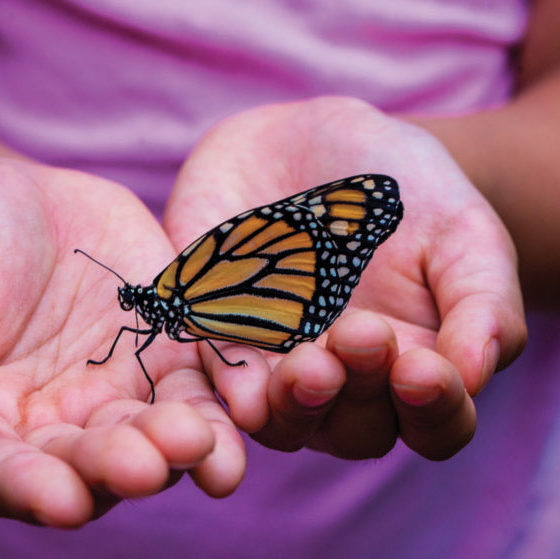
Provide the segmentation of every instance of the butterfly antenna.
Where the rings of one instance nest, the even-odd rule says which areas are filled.
[[[75,248],[74,253],[80,253],[82,254],[105,269],[109,271],[119,278],[125,285],[128,283],[124,278],[112,269],[97,260],[82,250],[80,249],[76,249]]]

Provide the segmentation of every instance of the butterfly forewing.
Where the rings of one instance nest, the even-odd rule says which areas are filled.
[[[317,187],[289,199],[293,203],[305,205],[310,208],[317,218],[330,233],[337,248],[336,266],[336,280],[340,286],[339,307],[329,318],[329,325],[333,322],[346,306],[354,288],[358,284],[362,272],[370,260],[376,248],[395,230],[403,216],[403,210],[396,181],[389,176],[368,174],[352,177]],[[319,288],[334,289],[331,283],[323,282]]]
[[[330,326],[347,304],[352,292],[376,247],[393,232],[403,214],[396,182],[389,177],[378,175],[363,175],[320,186],[272,204],[249,211],[227,221],[205,234],[186,249],[154,280],[158,296],[172,308],[176,308],[180,319],[173,327],[197,337],[236,341],[279,352],[286,352],[302,341],[314,339]]]

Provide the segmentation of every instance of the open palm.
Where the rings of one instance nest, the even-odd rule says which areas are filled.
[[[216,398],[205,372],[226,402],[231,419],[265,445],[288,451],[307,446],[352,459],[379,456],[389,451],[398,435],[419,454],[436,459],[447,458],[469,441],[477,420],[471,397],[483,388],[496,367],[511,362],[524,343],[525,329],[513,247],[498,218],[437,142],[420,130],[386,117],[363,103],[346,99],[320,99],[307,102],[256,109],[224,122],[206,136],[183,167],[167,209],[164,232],[138,200],[124,188],[87,175],[25,163],[3,162],[0,166],[0,213],[2,217],[0,303],[3,336],[0,340],[0,502],[2,515],[59,526],[76,526],[112,507],[120,498],[151,494],[174,482],[186,469],[207,494],[219,496],[231,492],[242,479],[245,462],[244,447],[234,426]],[[324,182],[366,172],[391,174],[400,182],[406,217],[395,235],[376,252],[342,317],[330,329],[325,343],[303,344],[285,356],[265,354],[251,347],[222,344],[222,351],[231,361],[246,359],[248,368],[227,368],[205,344],[176,344],[162,335],[142,357],[156,385],[156,404],[148,406],[149,387],[134,356],[134,335],[124,335],[112,359],[102,367],[84,367],[87,359],[103,359],[121,325],[134,326],[134,317],[123,313],[116,302],[117,279],[72,250],[81,247],[134,283],[147,283],[193,239],[234,214]]]
[[[242,478],[245,460],[242,442],[203,375],[196,345],[178,347],[162,336],[156,360],[147,353],[144,359],[152,377],[158,381],[158,403],[148,406],[149,387],[133,355],[134,336],[123,337],[112,360],[102,367],[86,367],[87,359],[104,357],[121,324],[135,325],[133,317],[124,315],[116,302],[116,279],[72,250],[77,247],[87,250],[134,282],[148,282],[175,254],[162,229],[139,201],[124,188],[83,174],[31,164],[5,162],[0,166],[2,230],[0,240],[2,259],[0,289],[2,336],[0,343],[0,501],[3,515],[59,526],[78,525],[112,507],[120,498],[150,494],[177,480],[184,469],[190,468],[195,481],[209,494],[220,496],[231,492]]]
[[[525,326],[516,269],[516,256],[508,234],[492,209],[457,167],[443,148],[428,134],[412,126],[388,117],[362,102],[343,98],[323,98],[299,103],[258,108],[225,121],[204,137],[182,169],[166,212],[165,227],[177,250],[211,227],[243,210],[273,201],[318,184],[361,173],[379,173],[393,175],[399,183],[406,216],[396,233],[376,252],[352,298],[348,309],[330,330],[325,350],[317,344],[303,344],[285,357],[269,356],[266,363],[251,349],[229,345],[222,349],[231,360],[246,358],[250,365],[247,374],[257,400],[249,401],[242,375],[223,365],[206,349],[201,351],[205,366],[229,406],[234,421],[264,444],[287,451],[307,446],[354,459],[385,454],[399,435],[413,449],[430,458],[439,459],[452,455],[472,437],[477,419],[472,399],[485,385],[496,368],[508,364],[518,353],[525,342]],[[262,402],[268,403],[268,414],[262,414]]]

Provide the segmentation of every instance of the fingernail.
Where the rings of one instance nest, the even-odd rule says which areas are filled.
[[[350,354],[359,358],[368,360],[370,367],[375,368],[379,367],[385,364],[390,350],[389,346],[386,345],[377,347],[354,347],[345,345],[335,344],[334,347],[336,353],[341,354]]]
[[[409,405],[418,406],[426,405],[435,401],[441,395],[441,390],[439,386],[417,386],[401,384],[394,384],[392,386],[396,391],[399,398]]]
[[[170,469],[182,471],[185,470],[192,468],[202,462],[202,460],[197,462],[183,463],[176,463],[174,462],[169,464]]]
[[[498,340],[494,338],[491,338],[484,348],[483,356],[483,360],[480,383],[478,389],[479,392],[487,383],[493,373],[494,373],[497,366],[500,354],[500,346]]]
[[[330,390],[318,391],[303,387],[296,383],[293,388],[293,395],[297,402],[302,405],[308,407],[318,407],[328,402],[337,394],[338,390]]]

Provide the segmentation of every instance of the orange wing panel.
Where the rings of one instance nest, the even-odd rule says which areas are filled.
[[[226,314],[254,317],[272,321],[289,328],[297,329],[299,325],[303,311],[303,306],[301,302],[278,298],[267,298],[256,295],[245,294],[222,297],[192,304],[191,311],[195,314],[212,314],[218,317]]]
[[[349,189],[340,189],[330,193],[325,196],[325,200],[329,202],[352,202],[361,204],[366,201],[366,196],[364,192],[359,190]]]
[[[176,285],[176,274],[178,266],[178,260],[174,260],[166,269],[162,274],[158,282],[157,287],[157,293],[160,298],[166,299],[170,298],[172,294],[172,290]]]
[[[293,294],[311,301],[315,288],[315,280],[314,276],[302,276],[283,274],[269,274],[254,284],[255,287],[270,288]]]
[[[210,235],[195,248],[182,264],[180,275],[180,282],[184,285],[189,283],[192,279],[208,262],[212,256],[216,246],[216,242],[212,234]]]
[[[313,247],[313,243],[307,232],[300,232],[273,244],[259,251],[259,254],[277,254],[289,250],[311,248]]]
[[[245,255],[258,250],[262,247],[262,245],[275,239],[275,238],[295,232],[295,230],[283,221],[277,221],[263,230],[254,237],[243,244],[232,253],[236,255]]]
[[[297,270],[302,272],[315,273],[316,255],[314,251],[305,251],[303,252],[295,253],[278,260],[276,266],[277,268]]]
[[[189,333],[196,336],[209,337],[236,342],[243,341],[266,348],[272,346],[279,346],[290,337],[291,333],[259,327],[222,322],[218,320],[197,317],[190,320],[185,319]]]
[[[357,220],[364,218],[366,214],[366,209],[362,206],[355,205],[351,204],[345,204],[339,203],[331,206],[329,213],[331,217],[335,218],[339,218]]]
[[[220,255],[225,253],[238,244],[245,238],[257,230],[265,226],[269,222],[266,220],[255,216],[251,216],[231,230],[226,240],[225,240],[220,248]]]
[[[266,266],[268,262],[266,259],[254,257],[236,261],[232,261],[224,260],[217,263],[206,273],[185,290],[184,297],[188,300],[207,294],[222,288],[231,287],[247,280]]]

